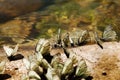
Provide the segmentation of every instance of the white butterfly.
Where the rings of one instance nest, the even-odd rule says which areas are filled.
[[[102,39],[106,41],[116,40],[117,36],[116,32],[114,31],[113,30],[112,26],[107,26],[104,31],[103,34],[102,38],[103,37]]]
[[[18,48],[19,44],[17,44],[14,49],[13,49],[8,46],[5,46],[4,44],[3,48],[5,51],[8,57],[15,55],[15,53],[17,53]]]
[[[42,54],[39,52],[37,53],[35,53],[37,60],[37,61],[41,62],[41,61],[43,58]]]
[[[0,63],[0,74],[3,74],[5,69],[5,63],[7,62],[3,61],[1,62]]]
[[[49,68],[53,68],[51,66],[46,59],[42,59],[41,62],[41,66],[45,68],[45,69]]]
[[[41,80],[40,76],[38,75],[41,74],[43,73],[43,68],[42,68],[35,62],[34,61],[30,62],[28,59],[24,58],[23,61],[24,64],[27,70],[29,71],[28,74],[27,74],[30,79]],[[24,78],[27,76],[23,77]]]
[[[82,59],[82,60],[78,62],[78,66],[77,66],[75,75],[78,76],[82,76],[86,74],[87,72],[87,66],[85,60]]]
[[[35,50],[38,52],[39,52],[45,40],[44,38],[43,38],[39,40],[36,46]]]
[[[71,59],[67,59],[67,60],[64,65],[62,72],[63,75],[65,75],[73,72],[73,63]]]
[[[41,77],[34,71],[30,71],[28,75],[29,77],[30,78],[38,80],[41,80]]]
[[[24,57],[23,62],[25,66],[29,71],[30,68],[30,64],[31,64],[29,60],[25,58]]]
[[[43,38],[41,39],[40,39],[36,46],[36,50],[35,48],[36,52],[41,52],[39,53],[43,54],[49,51],[50,47],[50,45],[49,41]]]
[[[48,68],[47,71],[46,75],[47,79],[48,80],[60,80],[59,76],[57,74],[53,68]]]
[[[40,74],[44,73],[43,72],[43,68],[39,66],[36,62],[32,61],[34,62],[31,62],[30,69]]]

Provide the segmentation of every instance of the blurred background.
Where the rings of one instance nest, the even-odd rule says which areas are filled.
[[[92,31],[96,30],[99,34],[101,34],[106,26],[108,25],[112,25],[114,30],[116,31],[118,36],[120,37],[120,26],[119,28],[120,22],[120,0],[0,0],[0,45],[5,44],[23,43],[28,42],[28,44],[30,40],[34,40],[40,38],[47,38],[47,39],[52,37],[56,34],[58,29],[61,28],[63,33],[67,31],[70,31],[78,29],[78,28],[87,30]]]

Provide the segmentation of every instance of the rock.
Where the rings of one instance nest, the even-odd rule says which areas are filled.
[[[31,12],[32,12],[41,8],[44,6],[45,6],[46,3],[47,5],[49,0],[0,0],[0,22],[3,22],[14,17],[24,14]]]

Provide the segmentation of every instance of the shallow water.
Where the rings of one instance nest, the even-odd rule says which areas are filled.
[[[75,0],[65,1],[60,2],[56,0],[55,1],[53,4],[46,6],[42,9],[28,14],[19,16],[15,18],[4,23],[1,23],[0,26],[0,44],[9,43],[21,43],[26,42],[32,39],[35,39],[43,37],[48,38],[55,36],[57,32],[58,28],[61,28],[63,33],[67,31],[70,31],[78,29],[78,28],[92,31],[96,31],[95,30],[101,33],[107,25],[112,25],[114,29],[117,33],[118,35],[120,34],[119,23],[119,3],[120,5],[119,0],[114,1],[110,0],[100,0],[102,1],[94,0]]]

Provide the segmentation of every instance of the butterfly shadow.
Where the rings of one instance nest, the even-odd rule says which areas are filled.
[[[12,75],[7,74],[0,74],[0,80],[5,80],[12,77],[10,76]]]
[[[19,60],[24,58],[25,57],[21,54],[17,54],[13,56],[9,56],[8,59],[11,61]]]

